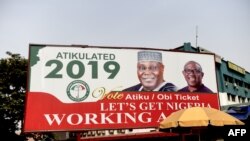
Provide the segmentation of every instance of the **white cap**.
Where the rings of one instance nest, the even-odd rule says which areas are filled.
[[[161,64],[162,60],[162,54],[160,52],[146,51],[139,51],[138,54],[138,62],[143,61],[153,61],[160,62]]]

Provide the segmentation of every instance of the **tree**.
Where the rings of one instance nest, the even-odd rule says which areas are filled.
[[[18,126],[18,122],[23,121],[24,106],[25,92],[26,88],[27,72],[28,66],[27,68],[28,63],[27,59],[24,58],[19,55],[21,54],[14,54],[10,52],[6,52],[9,57],[4,59],[0,59],[0,124],[0,128],[1,138],[6,137],[10,140],[12,140],[16,139],[16,135],[15,132],[16,130],[20,130]]]
[[[6,52],[9,57],[4,59],[0,59],[0,128],[1,138],[6,138],[9,140],[21,141],[26,140],[26,137],[31,137],[35,139],[36,140],[53,140],[54,137],[52,133],[49,132],[45,133],[35,133],[25,134],[27,135],[22,134],[21,136],[16,135],[15,131],[20,130],[20,127],[18,126],[19,122],[22,122],[24,117],[24,105],[27,80],[28,68],[28,60],[23,57],[20,56],[20,54],[14,54],[10,52]]]

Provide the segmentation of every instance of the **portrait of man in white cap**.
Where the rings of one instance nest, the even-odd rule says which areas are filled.
[[[140,82],[140,83],[134,86],[125,89],[122,91],[176,91],[176,87],[174,84],[166,82],[163,75],[164,73],[164,66],[162,62],[162,55],[160,52],[148,51],[139,51],[138,54],[137,73],[138,78]]]

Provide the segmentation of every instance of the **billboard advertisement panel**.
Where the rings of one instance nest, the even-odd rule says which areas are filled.
[[[24,127],[24,132],[49,131],[76,131],[85,130],[108,129],[142,128],[153,127],[158,127],[160,122],[171,113],[177,110],[195,106],[219,108],[217,83],[216,79],[214,54],[204,54],[180,52],[175,52],[156,49],[100,47],[95,47],[40,45],[31,44],[29,56],[29,72],[28,83],[25,112]]]

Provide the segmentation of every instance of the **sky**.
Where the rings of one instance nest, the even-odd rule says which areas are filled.
[[[250,0],[0,0],[0,58],[7,58],[6,52],[9,51],[13,53],[17,53],[26,58],[28,58],[29,43],[70,45],[72,44],[106,46],[131,47],[143,47],[165,49],[172,49],[181,46],[185,43],[190,42],[192,46],[199,46],[213,52],[245,69],[249,72],[250,70],[250,37]],[[196,34],[199,36],[196,43]]]

